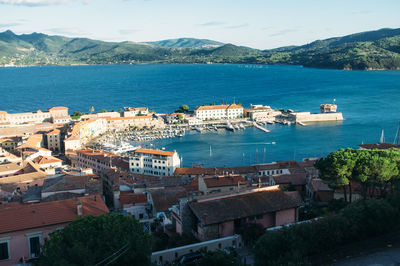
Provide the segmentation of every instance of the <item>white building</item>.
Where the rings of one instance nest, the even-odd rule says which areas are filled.
[[[37,112],[17,113],[11,114],[5,111],[0,111],[0,124],[16,124],[35,123],[52,122],[56,124],[62,124],[67,123],[71,120],[68,114],[68,107],[53,107],[49,109],[48,108],[48,112],[43,112],[40,110],[35,111]]]
[[[56,129],[54,129],[54,130],[46,134],[47,136],[47,141],[48,149],[52,151],[59,152],[61,151],[61,134],[60,130]]]
[[[176,151],[172,152],[158,150],[144,149],[138,149],[132,153],[129,159],[130,172],[134,173],[150,175],[163,176],[168,176],[173,175],[176,168],[180,167],[181,162],[177,152]]]
[[[228,105],[220,105],[202,106],[198,107],[194,110],[195,112],[195,116],[199,119],[203,120],[218,119],[235,119],[241,117],[243,117],[243,107],[239,105],[235,104],[232,104]]]
[[[124,107],[124,110],[122,114],[123,117],[131,117],[143,115],[146,116],[149,114],[149,111],[147,107],[140,107],[136,108],[130,107]]]

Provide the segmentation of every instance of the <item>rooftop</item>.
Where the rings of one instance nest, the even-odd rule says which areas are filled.
[[[92,215],[97,216],[108,213],[109,211],[101,197],[97,196],[88,196],[84,197],[80,197],[75,199],[69,199],[57,201],[29,204],[13,203],[0,205],[0,234],[5,233],[41,227],[59,224],[62,224],[70,222],[78,218],[77,209],[77,202],[81,200],[82,204],[83,215]]]
[[[171,152],[159,150],[145,149],[141,148],[136,150],[132,153],[136,154],[139,153],[145,154],[149,154],[165,156],[173,156],[174,154],[174,152]]]
[[[243,185],[247,184],[241,175],[230,175],[228,176],[216,176],[204,177],[204,181],[205,183],[208,188],[218,187],[231,186],[237,186],[238,184]]]
[[[203,201],[191,202],[188,204],[198,219],[202,221],[205,225],[220,223],[251,216],[264,214],[287,209],[296,208],[303,204],[302,200],[298,197],[295,197],[291,194],[287,194],[279,189],[276,188],[272,189],[258,190],[247,193],[239,194],[233,194],[229,196],[205,200]]]
[[[235,104],[232,104],[228,105],[211,105],[196,107],[195,110],[218,110],[235,109],[243,109],[243,107],[239,105]]]

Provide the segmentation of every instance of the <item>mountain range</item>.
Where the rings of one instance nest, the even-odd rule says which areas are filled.
[[[290,46],[267,50],[261,50],[203,39],[186,38],[174,39],[152,42],[137,43],[131,42],[107,42],[83,38],[71,38],[60,36],[52,36],[40,33],[25,34],[17,35],[10,30],[0,33],[0,66],[41,65],[107,64],[135,64],[208,63],[274,64],[302,65],[306,67],[332,68],[354,70],[391,69],[400,70],[400,29],[381,29],[374,31],[363,32],[340,37],[336,37],[323,40],[318,40],[302,46]]]

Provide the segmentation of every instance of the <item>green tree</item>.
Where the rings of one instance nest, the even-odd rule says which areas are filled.
[[[101,109],[100,113],[101,112],[102,113],[106,113],[108,111],[105,109]],[[94,109],[93,108],[93,110],[94,110]]]
[[[127,217],[117,214],[108,214],[97,217],[87,216],[75,220],[63,229],[50,234],[50,239],[45,240],[39,260],[39,265],[95,265],[99,263],[103,265],[111,261],[114,265],[150,265],[149,258],[151,254],[152,239],[150,235],[144,231],[142,224],[132,217]]]
[[[183,120],[183,116],[180,114],[178,115],[177,116],[177,117],[179,121]]]
[[[220,250],[215,250],[217,251],[211,251],[203,252],[203,257],[197,261],[195,265],[200,266],[209,266],[213,265],[224,266],[234,266],[239,265],[239,262],[234,255],[235,254],[227,254],[227,253]]]

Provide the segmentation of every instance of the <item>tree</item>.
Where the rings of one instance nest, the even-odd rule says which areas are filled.
[[[42,252],[39,258],[39,265],[95,265],[101,262],[101,265],[111,262],[115,265],[150,265],[149,258],[151,254],[152,239],[150,235],[144,231],[143,226],[137,220],[132,217],[127,217],[117,214],[108,214],[97,217],[89,216],[79,218],[71,223],[63,229],[50,234],[50,239],[46,239],[42,248]]]
[[[106,113],[108,111],[105,109],[101,109],[100,113],[101,112],[102,113]],[[93,108],[93,110],[94,110],[94,109]]]
[[[239,263],[234,254],[227,254],[227,253],[220,250],[215,250],[217,251],[211,251],[203,252],[203,257],[196,262],[195,265],[200,266],[208,266],[212,265],[225,266],[232,266],[239,265]]]
[[[177,116],[177,117],[179,121],[183,120],[183,116],[180,114],[178,115]]]

